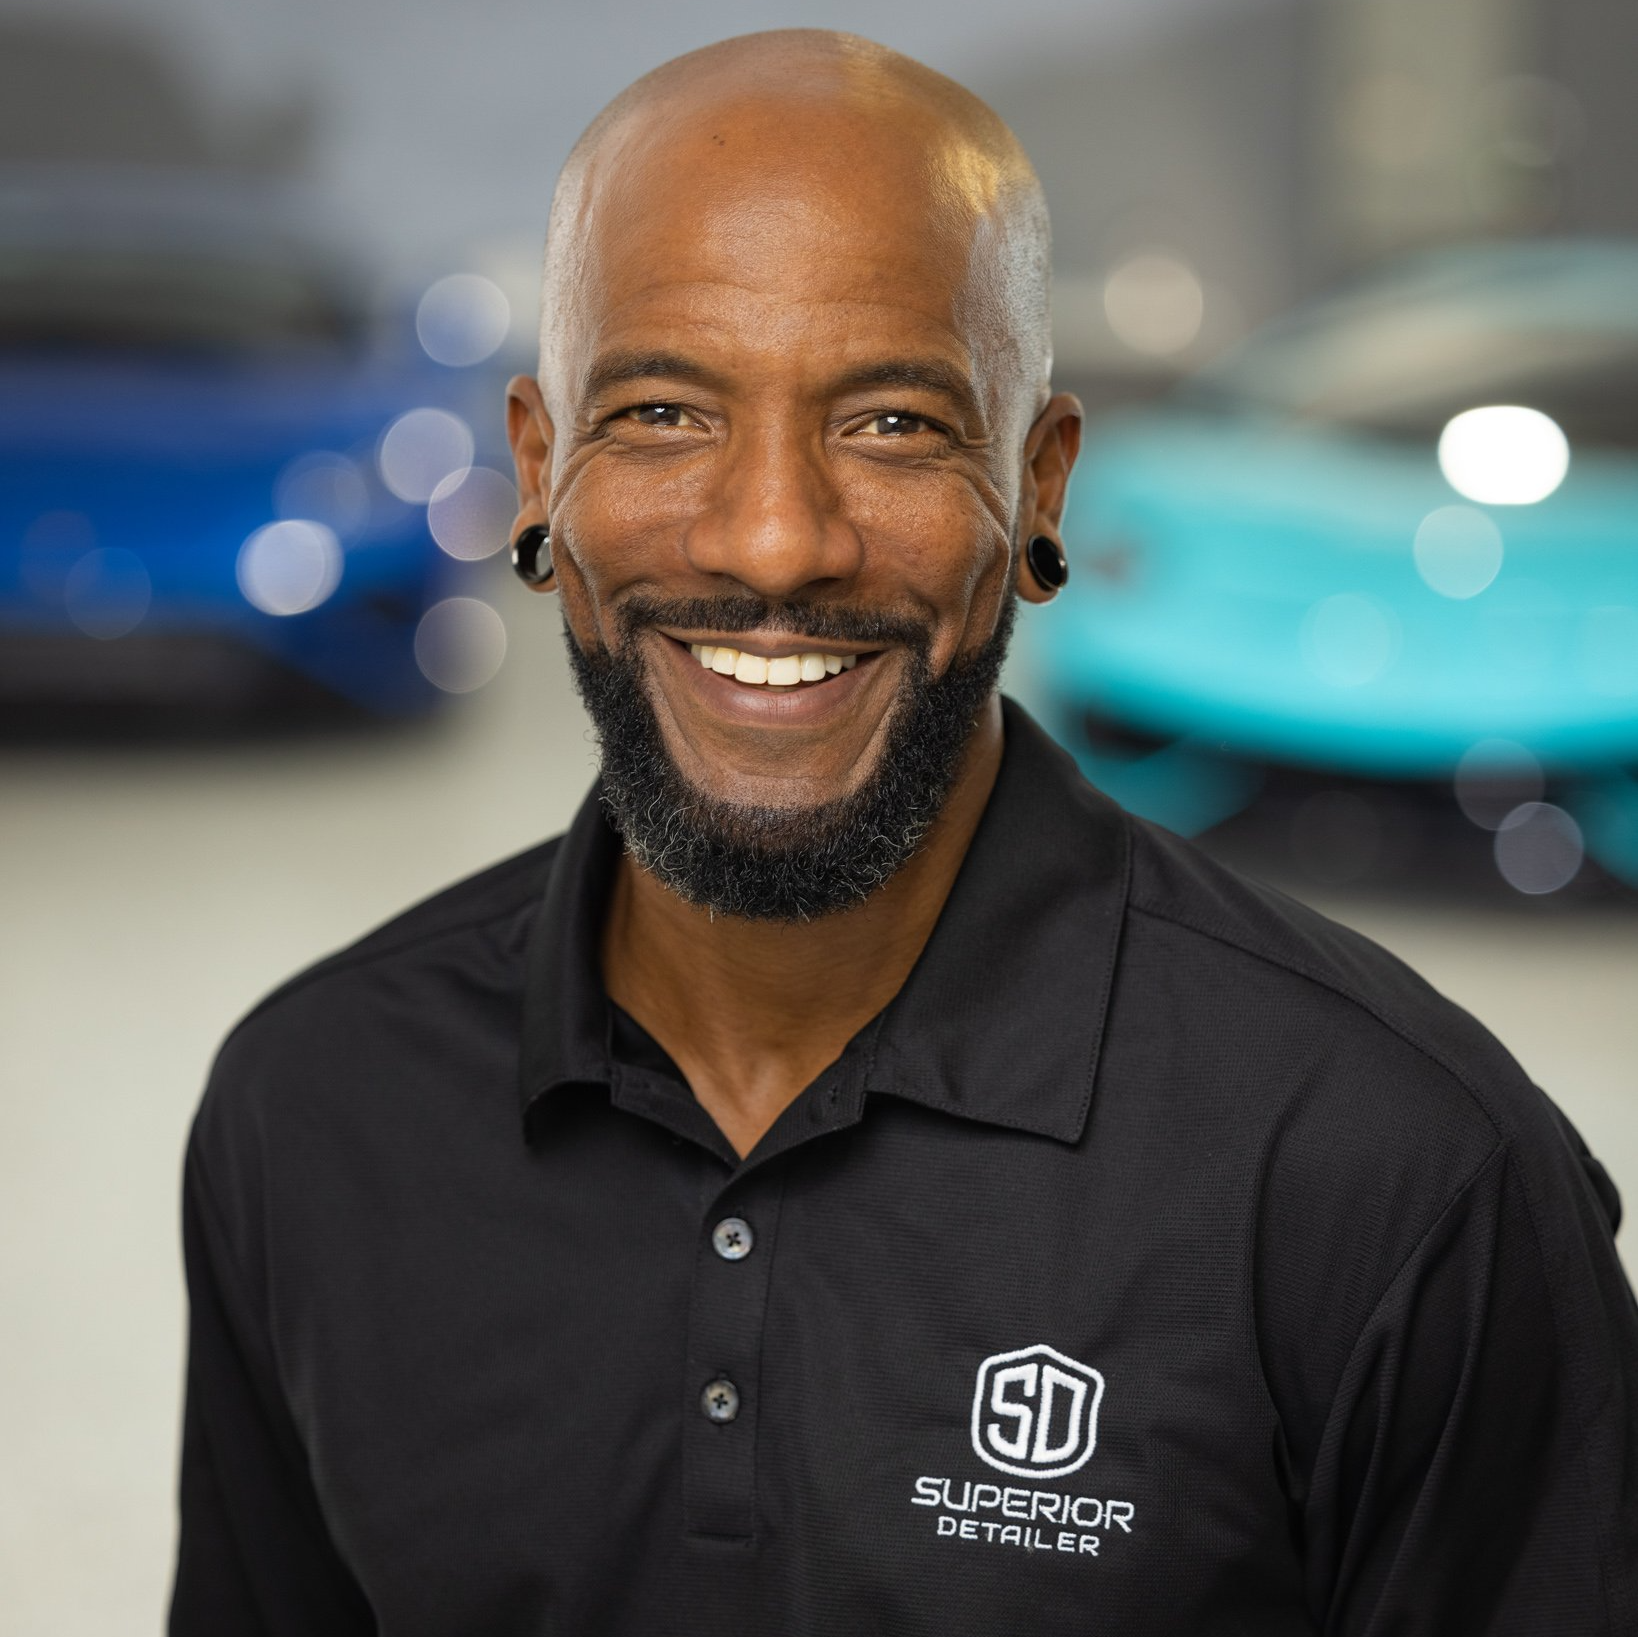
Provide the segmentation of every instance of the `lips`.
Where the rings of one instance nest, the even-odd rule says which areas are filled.
[[[847,725],[869,733],[875,714],[864,702],[870,700],[886,706],[900,678],[897,647],[874,647],[846,653],[815,645],[813,638],[785,632],[746,631],[730,642],[708,640],[718,633],[651,631],[652,658],[669,681],[661,689],[671,696],[673,710],[693,720],[700,730],[738,729],[835,734]],[[811,680],[802,677],[804,660]]]

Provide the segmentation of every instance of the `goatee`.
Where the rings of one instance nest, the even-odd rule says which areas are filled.
[[[584,651],[564,626],[573,678],[601,743],[601,799],[633,860],[684,899],[720,915],[767,921],[801,922],[856,906],[884,884],[914,855],[950,793],[979,714],[997,686],[1016,607],[1008,596],[993,633],[982,647],[933,676],[929,661],[931,631],[917,622],[840,608],[732,596],[664,603],[634,597],[620,609],[620,647]],[[634,637],[645,628],[660,625],[721,631],[786,630],[813,641],[904,646],[909,661],[891,707],[886,739],[875,769],[849,794],[819,806],[773,807],[727,801],[700,790],[682,775],[665,744]]]

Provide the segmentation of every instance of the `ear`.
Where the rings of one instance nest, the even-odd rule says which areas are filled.
[[[1071,470],[1079,452],[1084,411],[1078,399],[1070,393],[1055,394],[1034,421],[1026,439],[1019,511],[1020,543],[1035,534],[1045,534],[1062,544],[1060,529]],[[1018,594],[1027,601],[1038,603],[1048,602],[1055,593],[1041,587],[1027,571],[1017,575]]]
[[[514,376],[507,386],[507,432],[516,470],[519,506],[512,530],[514,540],[523,527],[548,524],[554,430],[537,380],[530,375]]]

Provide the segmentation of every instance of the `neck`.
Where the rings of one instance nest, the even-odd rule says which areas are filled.
[[[1001,763],[1002,731],[999,700],[993,695],[977,724],[949,797],[920,849],[892,880],[856,908],[797,925],[718,917],[683,900],[624,856],[619,865],[603,931],[602,966],[606,991],[666,1049],[738,1154],[747,1154],[789,1103],[842,1052],[849,1040],[897,994],[933,930],[971,841]]]

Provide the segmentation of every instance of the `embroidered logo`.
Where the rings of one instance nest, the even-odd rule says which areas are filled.
[[[1085,1465],[1095,1449],[1098,1413],[1104,1386],[1102,1374],[1042,1343],[1019,1350],[994,1355],[982,1361],[977,1374],[971,1418],[972,1444],[977,1455],[990,1466],[1007,1473],[1042,1479],[1066,1475]]]

